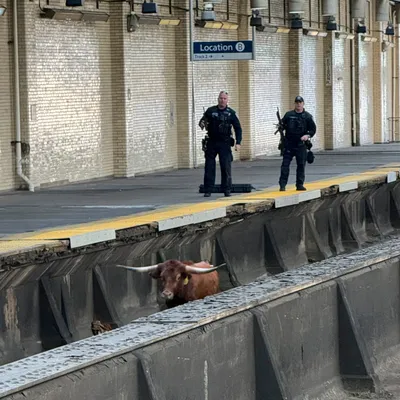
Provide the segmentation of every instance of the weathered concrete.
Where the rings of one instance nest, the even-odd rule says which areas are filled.
[[[303,265],[357,249],[379,239],[395,230],[398,225],[399,182],[376,185],[356,191],[330,195],[294,206],[253,213],[232,214],[220,219],[218,223],[193,225],[185,230],[177,229],[150,234],[143,240],[131,237],[129,231],[119,233],[118,240],[99,248],[88,248],[67,254],[51,254],[51,258],[43,262],[15,264],[17,257],[3,259],[0,277],[0,303],[4,324],[2,328],[5,337],[0,342],[1,360],[3,364],[49,349],[91,336],[91,322],[96,319],[109,324],[114,328],[122,326],[137,318],[149,315],[157,311],[162,303],[158,296],[157,283],[146,274],[136,274],[131,271],[113,268],[116,263],[137,266],[153,264],[171,258],[200,260],[205,259],[212,260],[214,264],[226,263],[227,267],[220,269],[221,289],[225,290],[248,283],[265,274],[274,275],[297,268]]]
[[[119,329],[77,342],[0,367],[0,375],[7,376],[0,383],[0,399],[72,399],[74,394],[81,398],[92,397],[113,399],[128,398],[134,394],[162,400],[187,398],[194,399],[310,399],[321,400],[348,399],[353,390],[373,390],[384,399],[389,393],[396,399],[399,393],[386,384],[385,376],[378,367],[388,360],[382,355],[391,349],[391,362],[399,356],[395,351],[398,344],[398,313],[400,244],[397,238],[355,252],[296,269],[271,277],[261,278],[245,286],[241,286],[212,297],[139,319]],[[357,276],[362,278],[360,286],[357,282]],[[372,292],[374,300],[369,297]]]
[[[114,399],[134,394],[155,399],[173,399],[178,370],[184,383],[178,398],[220,398],[257,399],[274,398],[347,399],[350,391],[393,389],[391,385],[395,363],[400,359],[397,352],[398,341],[397,302],[399,297],[398,260],[400,250],[395,242],[384,243],[370,249],[322,262],[317,262],[340,254],[353,252],[398,231],[400,204],[400,181],[387,183],[386,175],[363,182],[356,191],[335,185],[322,191],[320,198],[281,208],[267,201],[254,206],[250,203],[227,208],[227,213],[213,222],[203,222],[161,232],[150,225],[116,231],[117,240],[76,249],[66,246],[54,251],[6,256],[0,260],[0,306],[2,311],[0,349],[2,360],[0,392],[6,396],[25,385],[28,391],[8,398],[73,398],[77,396]],[[152,264],[170,258],[207,259],[228,265],[220,271],[223,294],[158,314],[157,283],[145,275],[114,268],[115,264],[141,265]],[[92,335],[91,322],[96,319],[121,328],[94,338],[81,340]],[[364,306],[370,292],[378,297],[383,290],[388,290],[383,299]],[[68,397],[60,391],[59,384],[74,381]],[[386,272],[372,277],[373,270],[361,268],[376,264]],[[373,333],[367,332],[372,317],[378,320]],[[36,354],[13,364],[6,363]],[[311,267],[301,267],[312,261]],[[384,317],[374,316],[379,311]]]

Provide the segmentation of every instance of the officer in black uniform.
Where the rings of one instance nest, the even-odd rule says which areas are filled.
[[[297,166],[296,175],[296,189],[300,191],[307,190],[304,186],[305,174],[305,166],[307,158],[307,146],[310,146],[310,139],[316,134],[316,125],[311,114],[304,110],[304,99],[300,96],[295,97],[295,109],[286,113],[282,120],[283,126],[285,130],[285,136],[283,158],[281,168],[281,173],[279,181],[280,191],[284,191],[288,180],[290,168],[290,164],[293,158],[296,157]]]
[[[227,197],[231,195],[232,178],[231,175],[231,164],[233,157],[231,147],[235,145],[236,152],[240,148],[242,137],[242,129],[238,118],[235,111],[231,108],[227,106],[228,102],[228,93],[224,91],[220,91],[218,99],[218,105],[210,107],[206,110],[199,122],[201,129],[207,128],[208,134],[208,139],[205,151],[204,197],[210,197],[212,188],[215,184],[216,170],[216,163],[215,158],[218,153],[221,172],[221,187]],[[232,135],[232,125],[235,131],[236,145]]]

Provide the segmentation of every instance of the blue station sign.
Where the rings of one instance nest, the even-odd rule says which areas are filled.
[[[193,61],[206,61],[229,60],[249,60],[253,59],[253,42],[250,40],[245,40],[241,41],[227,41],[205,42],[193,42]]]

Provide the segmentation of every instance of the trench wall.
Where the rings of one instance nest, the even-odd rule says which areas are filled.
[[[396,397],[393,384],[398,368],[400,336],[400,245],[397,239],[391,239],[358,251],[287,271],[275,276],[265,276],[246,285],[234,288],[218,295],[135,320],[121,328],[0,367],[0,375],[5,377],[0,384],[0,399],[66,399],[85,398],[108,399],[142,398],[158,400],[187,399],[310,399],[327,400],[348,399],[351,393],[370,395],[371,391],[381,398]]]
[[[397,181],[391,183],[381,182],[354,191],[335,193],[326,192],[323,197],[291,206],[273,208],[266,211],[245,214],[241,213],[218,221],[180,229],[174,229],[132,241],[128,230],[120,233],[119,239],[108,246],[89,248],[82,252],[68,255],[56,254],[44,256],[39,262],[16,265],[4,260],[0,280],[0,332],[1,365],[92,336],[91,323],[95,320],[110,324],[114,328],[120,327],[135,319],[153,314],[164,306],[158,296],[157,283],[146,274],[139,274],[113,267],[116,263],[137,266],[152,264],[171,258],[208,259],[217,264],[225,262],[228,266],[220,270],[221,288],[226,290],[250,283],[261,276],[272,276],[338,255],[355,251],[396,231],[399,225],[400,185]]]

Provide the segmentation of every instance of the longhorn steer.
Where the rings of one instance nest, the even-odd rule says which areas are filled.
[[[132,267],[121,265],[116,266],[139,272],[148,272],[151,277],[160,280],[162,288],[161,296],[165,299],[167,308],[171,308],[182,304],[209,296],[220,292],[218,272],[216,270],[224,264],[215,267],[207,262],[200,262],[196,263],[189,261],[168,260],[160,264],[144,267]]]

